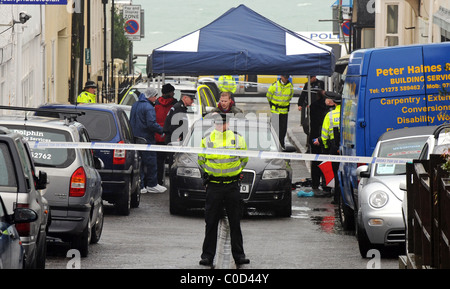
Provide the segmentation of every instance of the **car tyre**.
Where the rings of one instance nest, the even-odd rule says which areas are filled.
[[[141,181],[140,180],[140,176],[139,178],[138,176],[139,180],[136,185],[136,187],[131,197],[131,208],[138,208],[140,204],[141,192],[140,185]]]
[[[37,269],[45,269],[46,256],[47,250],[46,236],[46,232],[44,229],[44,232],[40,234],[39,235],[37,245],[36,259],[35,260]]]
[[[132,187],[131,180],[128,180],[126,184],[125,194],[123,194],[116,205],[117,207],[118,214],[125,216],[127,216],[130,214],[131,204],[131,198],[132,192],[131,194]]]
[[[342,194],[339,195],[338,204],[338,212],[340,221],[343,229],[346,231],[354,230],[355,226],[355,220],[353,210],[345,204],[343,199]]]
[[[75,237],[72,241],[72,249],[76,249],[80,252],[80,256],[83,257],[87,257],[88,255],[89,250],[89,246],[91,239],[92,228],[91,227],[91,217],[89,214],[89,218],[87,222],[86,226],[81,235]]]
[[[100,240],[102,232],[104,219],[103,202],[101,201],[98,209],[97,218],[95,223],[92,228],[91,237],[91,239],[90,243],[92,244],[96,244]]]

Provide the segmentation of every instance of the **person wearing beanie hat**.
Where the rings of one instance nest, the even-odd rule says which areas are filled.
[[[156,89],[152,87],[149,87],[140,95],[138,101],[133,104],[130,115],[130,124],[134,135],[146,139],[148,144],[155,144],[155,133],[163,134],[162,127],[157,123],[155,110],[153,104],[156,100],[158,94]],[[155,151],[140,151],[141,161],[142,159],[141,170],[141,193],[162,193],[166,191],[166,188],[158,184],[157,179],[157,156]]]
[[[162,86],[162,97],[160,97],[156,100],[154,108],[155,108],[156,118],[157,123],[162,127],[164,127],[164,123],[170,110],[177,101],[174,97],[175,88],[169,83]],[[164,182],[164,170],[166,161],[168,162],[169,152],[157,152],[158,184],[163,186]],[[155,139],[157,145],[166,145],[165,139],[166,135],[164,134],[155,133]]]
[[[166,98],[171,97],[175,96],[174,95],[175,88],[169,83],[168,84],[164,84],[162,87],[162,97]]]
[[[88,80],[85,84],[85,86],[82,93],[77,97],[77,103],[96,103],[96,92],[97,86],[94,81]]]

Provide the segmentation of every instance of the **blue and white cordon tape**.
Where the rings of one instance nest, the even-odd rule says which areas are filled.
[[[324,162],[329,161],[335,162],[358,163],[371,163],[394,164],[404,164],[412,161],[412,159],[396,158],[389,158],[367,157],[314,154],[291,153],[266,151],[246,150],[239,150],[217,149],[194,147],[164,145],[144,144],[125,144],[113,143],[93,142],[89,143],[85,142],[40,142],[28,141],[30,147],[36,149],[54,148],[73,149],[115,149],[130,150],[145,151],[168,152],[177,152],[199,154],[213,154],[239,156],[266,159],[282,159],[312,161],[320,161]]]

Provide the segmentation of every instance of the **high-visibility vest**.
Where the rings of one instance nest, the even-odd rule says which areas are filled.
[[[231,75],[223,75],[219,77],[218,82],[218,86],[221,92],[223,91],[227,91],[233,93],[237,92],[236,91],[236,83],[234,77]]]
[[[215,177],[233,177],[239,175],[247,163],[249,157],[223,155],[209,154],[198,154],[198,162],[204,172]],[[224,149],[230,149],[234,150],[238,149],[243,150],[247,150],[246,142],[242,136],[229,130],[222,132],[214,130],[211,134],[202,139],[201,147],[205,148]]]
[[[77,98],[77,103],[96,103],[96,96],[93,94],[86,91],[83,91]]]
[[[270,86],[266,95],[268,101],[271,107],[271,112],[278,114],[287,114],[289,111],[290,102],[294,94],[294,90],[293,86],[291,82],[284,84],[279,80]]]
[[[341,105],[337,105],[334,110],[328,112],[324,119],[322,127],[322,131],[321,136],[323,145],[327,150],[329,147],[329,143],[328,141],[334,140],[334,133],[333,128],[335,127],[339,128],[340,120]]]

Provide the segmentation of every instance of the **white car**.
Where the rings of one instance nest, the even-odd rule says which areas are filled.
[[[358,193],[356,221],[356,235],[358,242],[360,253],[363,258],[367,257],[367,252],[371,249],[380,249],[387,245],[404,244],[405,240],[405,225],[402,213],[402,202],[404,197],[404,193],[400,188],[400,183],[405,182],[406,174],[406,164],[388,164],[376,163],[358,167],[357,172],[357,176],[361,178],[358,187]],[[372,156],[383,158],[396,158],[417,159],[426,141],[433,133],[435,126],[427,126],[423,127],[414,127],[390,131],[383,134],[379,139]]]

